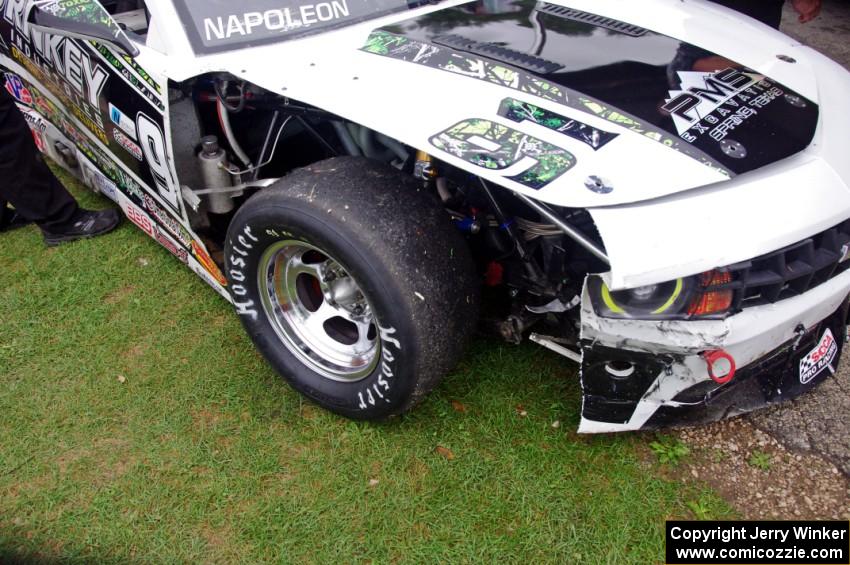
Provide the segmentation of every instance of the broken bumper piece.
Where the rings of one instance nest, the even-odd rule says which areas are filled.
[[[596,316],[586,290],[582,304],[582,350],[581,380],[583,396],[582,416],[579,433],[599,433],[681,426],[710,422],[796,397],[813,388],[836,370],[847,333],[850,275],[848,271],[801,295],[773,304],[748,308],[724,320],[664,321],[616,320]],[[732,379],[722,384],[710,376],[705,353],[720,351],[734,359],[735,367]]]

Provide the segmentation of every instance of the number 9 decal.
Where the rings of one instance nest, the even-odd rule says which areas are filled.
[[[160,196],[179,214],[180,213],[179,194],[168,163],[164,136],[160,126],[140,111],[136,118],[136,122],[140,144]]]
[[[576,158],[568,151],[504,125],[482,119],[469,119],[461,122],[431,138],[429,142],[437,148],[485,169],[503,171],[504,177],[536,190],[540,189],[557,179],[575,165]]]

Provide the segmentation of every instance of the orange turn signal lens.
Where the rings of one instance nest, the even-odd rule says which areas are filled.
[[[722,290],[718,291],[710,291],[702,294],[694,300],[688,310],[688,314],[692,316],[702,316],[712,314],[725,312],[731,307],[733,299],[733,294],[732,290]]]

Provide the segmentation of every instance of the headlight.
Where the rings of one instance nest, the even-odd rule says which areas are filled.
[[[638,319],[663,319],[720,318],[731,313],[734,295],[732,274],[727,271],[716,270],[692,277],[682,278],[667,282],[619,291],[610,291],[600,276],[589,279],[589,288],[594,308],[598,315],[611,318]]]

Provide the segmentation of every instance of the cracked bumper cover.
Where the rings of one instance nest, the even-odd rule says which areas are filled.
[[[848,271],[801,295],[773,304],[749,308],[724,320],[656,321],[607,319],[595,314],[586,288],[582,300],[582,354],[581,379],[583,399],[580,433],[599,433],[658,428],[710,422],[796,397],[818,385],[837,367],[846,333],[850,276]],[[800,378],[800,359],[817,345],[828,328],[839,346],[831,365],[803,384]],[[701,352],[722,349],[733,356],[738,366],[734,379],[721,386],[711,380]]]

